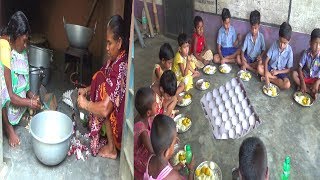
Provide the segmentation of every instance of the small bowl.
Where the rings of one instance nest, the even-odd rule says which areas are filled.
[[[234,90],[232,89],[231,89],[228,91],[229,97],[233,97],[235,94]]]
[[[215,88],[212,92],[213,97],[217,98],[215,97],[219,96],[219,91],[216,89]]]
[[[242,123],[241,125],[240,123],[236,125],[236,133],[240,135],[242,134]]]
[[[226,112],[225,110],[222,114],[222,119],[223,121],[227,121],[229,117],[228,114],[227,110]]]
[[[234,139],[236,134],[234,129],[230,129],[228,135],[229,133],[229,138],[230,138]]]
[[[224,86],[220,86],[219,90],[220,94],[226,93],[225,92],[226,90]]]

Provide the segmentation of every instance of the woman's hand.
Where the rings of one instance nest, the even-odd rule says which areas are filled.
[[[30,101],[30,105],[28,106],[32,109],[36,109],[37,110],[41,108],[41,104],[40,104],[39,100],[31,98]]]
[[[85,109],[86,110],[88,103],[89,103],[84,94],[80,95],[79,95],[77,100],[78,104],[78,107],[82,109]]]

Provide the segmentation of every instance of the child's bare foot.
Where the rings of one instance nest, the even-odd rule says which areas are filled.
[[[18,136],[15,132],[12,126],[10,125],[5,128],[7,130],[5,130],[7,135],[9,144],[11,147],[15,147],[16,145],[20,145],[20,140]]]
[[[110,143],[108,143],[108,144],[102,147],[99,151],[98,155],[104,158],[115,159],[117,158],[117,151],[114,145],[110,145]]]

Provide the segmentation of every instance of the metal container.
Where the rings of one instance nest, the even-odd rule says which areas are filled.
[[[29,46],[28,55],[29,63],[31,66],[38,67],[49,68],[50,66],[50,62],[52,61],[53,55],[53,51],[48,49],[42,48],[32,45]]]
[[[63,20],[65,31],[66,29],[67,38],[71,46],[77,48],[84,49],[88,48],[90,41],[91,41],[96,28],[96,23],[94,29],[89,28],[82,26],[74,24],[67,24],[65,21],[64,17],[63,16]]]
[[[44,71],[40,68],[34,67],[30,67],[29,70],[30,85],[30,89],[34,94],[38,94],[39,93],[39,89],[42,81],[44,77]]]
[[[70,118],[66,115],[60,112],[56,111],[44,111],[34,116],[31,120],[30,127],[30,131],[32,135],[32,139],[33,149],[36,156],[43,164],[50,166],[56,165],[62,162],[65,158],[70,147],[70,138],[72,134],[73,130],[73,124]]]

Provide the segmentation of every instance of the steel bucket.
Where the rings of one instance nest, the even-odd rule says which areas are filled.
[[[42,48],[32,45],[30,45],[28,49],[28,53],[29,65],[36,67],[50,68],[50,62],[52,61],[53,55],[53,51],[48,49]]]
[[[64,26],[67,36],[68,41],[71,46],[77,48],[84,49],[88,48],[90,41],[91,41],[96,28],[96,23],[94,29],[89,28],[82,26],[74,24],[67,24],[65,21],[64,16],[63,19]]]
[[[46,165],[51,166],[56,165],[62,162],[65,158],[70,147],[70,138],[72,134],[73,130],[73,124],[70,118],[66,115],[60,112],[56,111],[44,111],[34,116],[31,120],[30,127],[30,131],[32,135],[32,139],[33,149],[35,154],[39,161]]]

